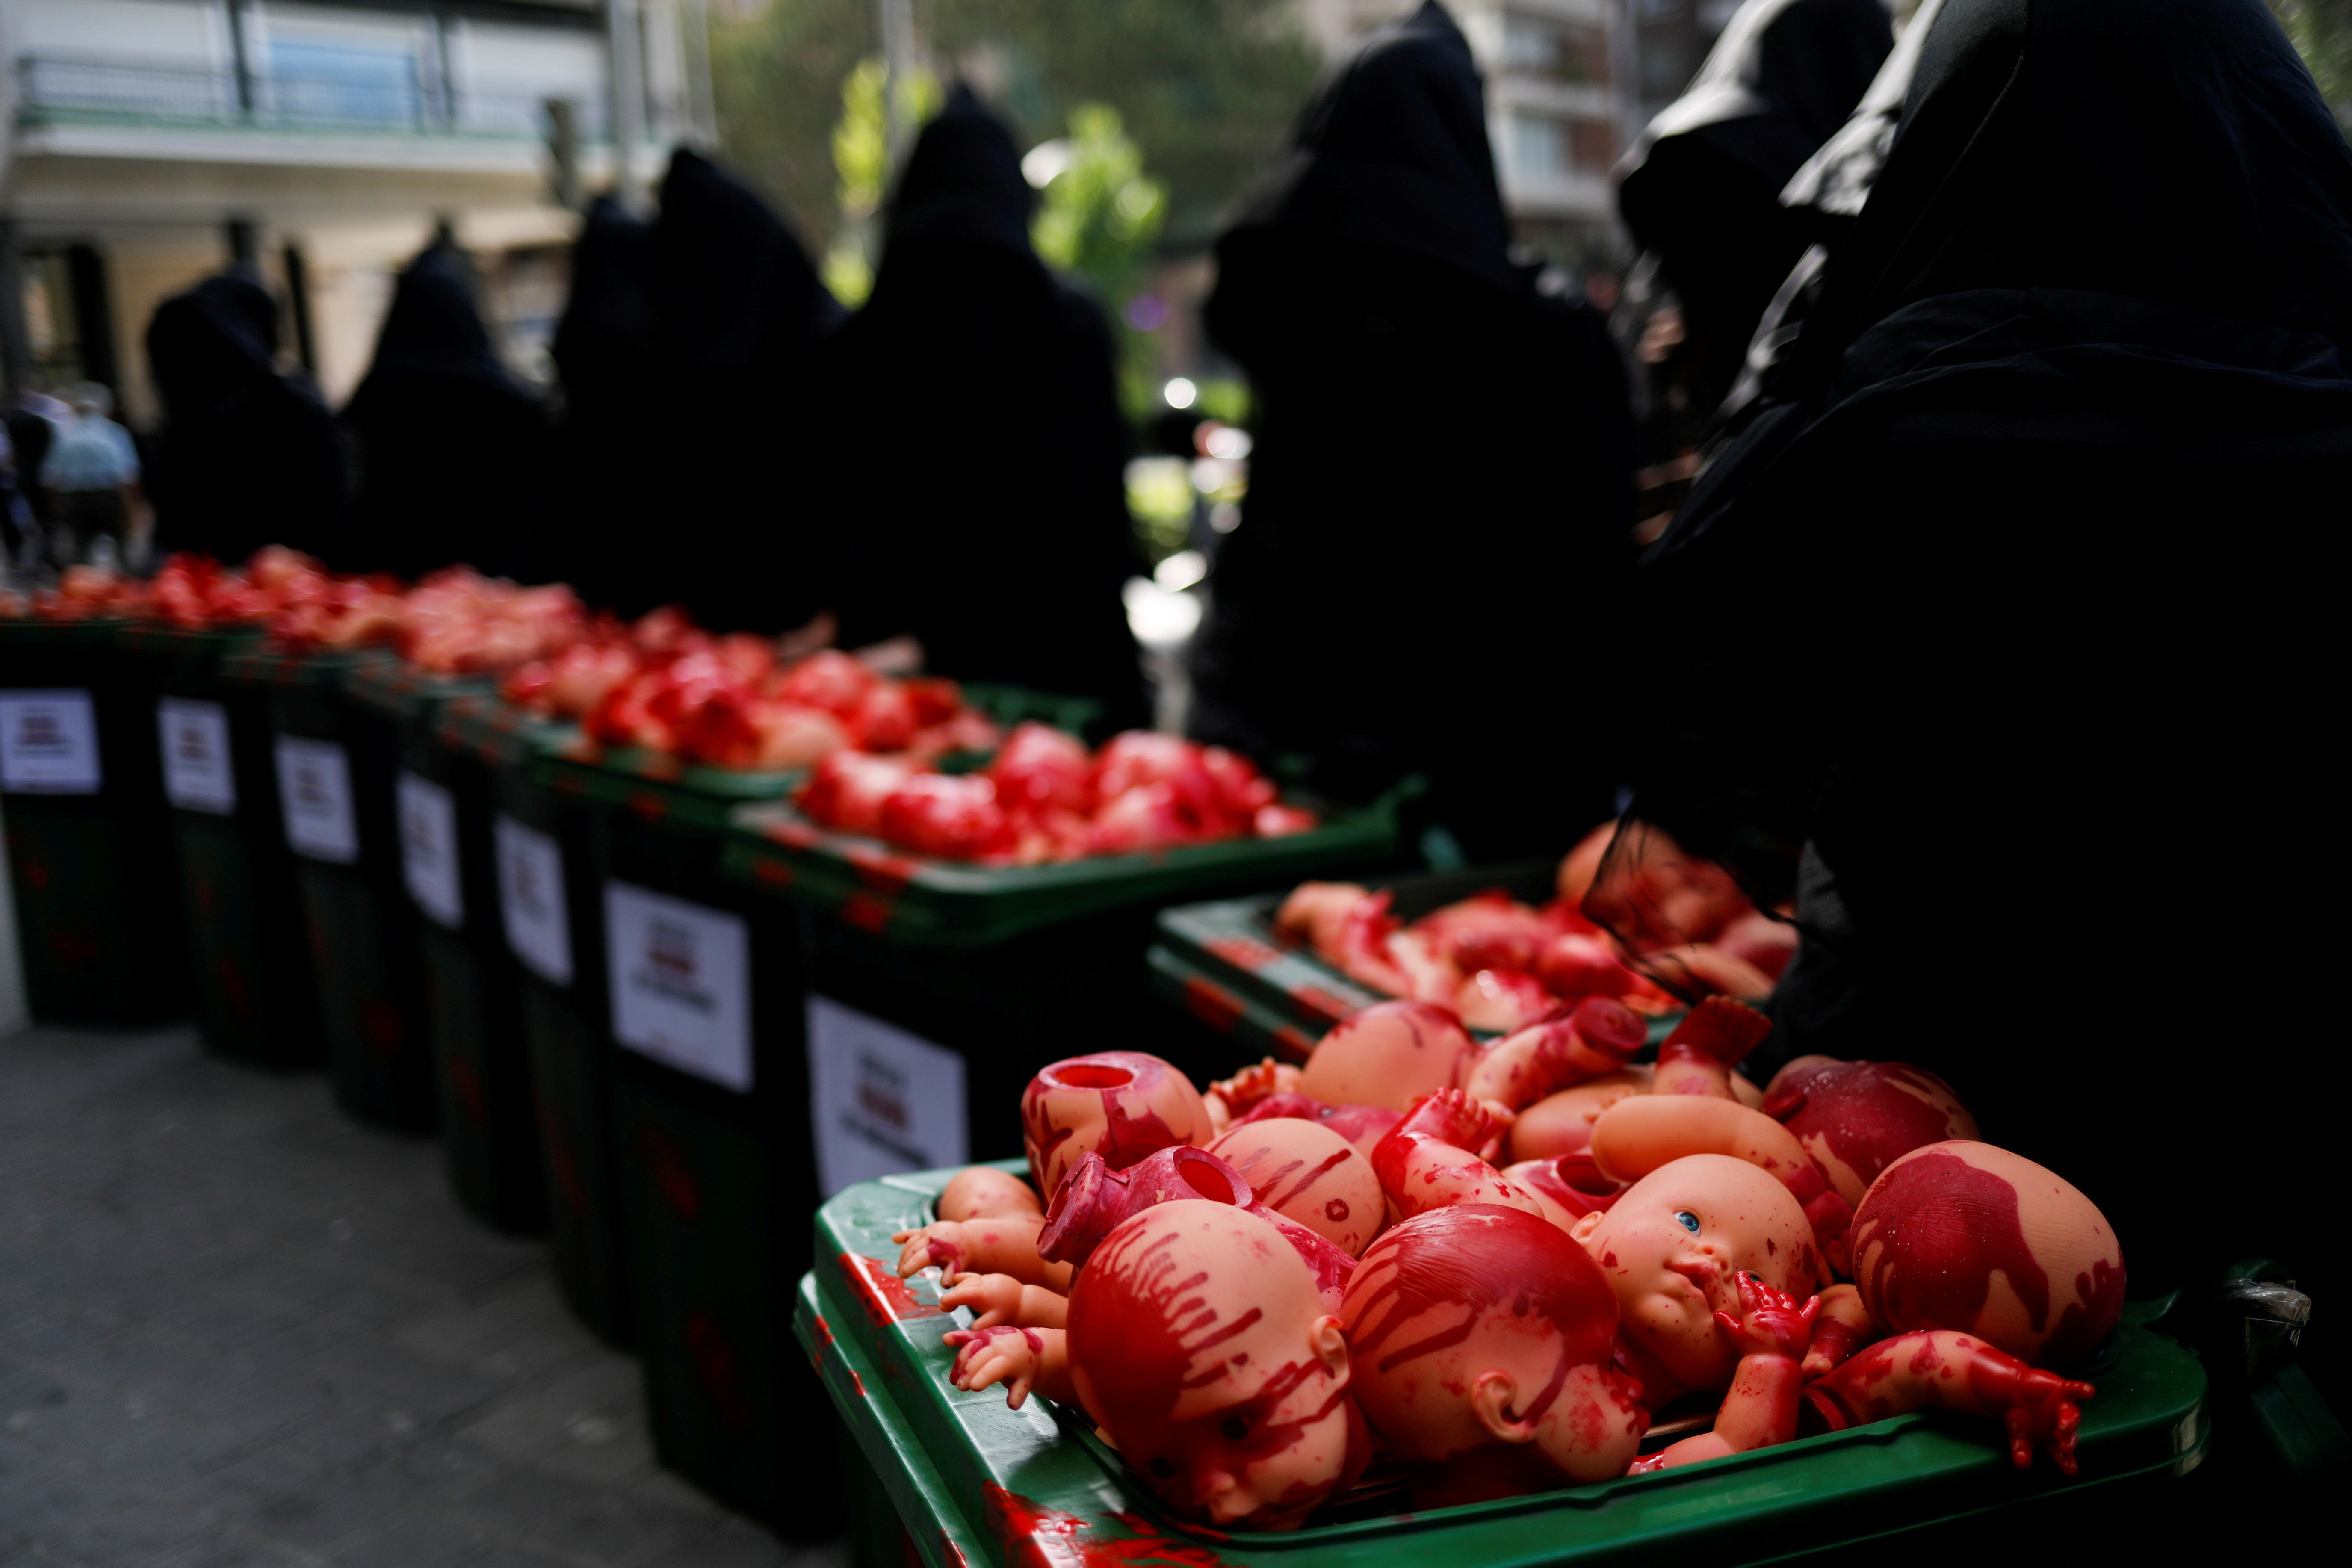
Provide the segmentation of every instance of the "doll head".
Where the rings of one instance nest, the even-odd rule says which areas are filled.
[[[1369,1424],[1415,1474],[1415,1503],[1437,1507],[1622,1474],[1648,1423],[1633,1394],[1611,1366],[1618,1322],[1617,1299],[1597,1264],[1559,1227],[1521,1211],[1486,1205],[1461,1205],[1422,1214],[1389,1230],[1367,1250],[1347,1293],[1341,1320],[1349,1339],[1356,1396]]]
[[[1204,1101],[1182,1074],[1162,1059],[1144,1053],[1111,1051],[1071,1058],[1045,1067],[1031,1081],[1021,1101],[1024,1145],[1037,1189],[1047,1204],[1081,1152],[1097,1152],[1113,1171],[1122,1170],[1160,1149],[1181,1145],[1200,1146],[1209,1142],[1213,1131]]]
[[[1384,1215],[1383,1194],[1370,1162],[1340,1134],[1318,1121],[1283,1117],[1234,1127],[1211,1144],[1208,1151],[1229,1163],[1246,1181],[1260,1203],[1309,1229],[1352,1257],[1360,1257],[1381,1225]]]
[[[1953,1141],[1914,1151],[1888,1164],[1859,1205],[1852,1235],[1855,1285],[1875,1320],[1895,1333],[1927,1328],[1962,1331],[2036,1366],[2063,1368],[2087,1353],[2114,1326],[2122,1312],[2126,1280],[2123,1258],[2114,1230],[2087,1197],[2055,1173],[2012,1152],[1981,1142]]]
[[[1035,1193],[1016,1175],[987,1166],[972,1166],[955,1174],[942,1189],[936,1202],[939,1219],[954,1221],[1042,1214],[1043,1208]]]
[[[1580,1217],[1570,1233],[1599,1265],[1618,1300],[1622,1333],[1687,1390],[1725,1387],[1739,1355],[1713,1319],[1716,1310],[1738,1310],[1734,1274],[1750,1271],[1772,1288],[1802,1296],[1827,1280],[1804,1210],[1781,1182],[1757,1166],[1727,1154],[1696,1154],[1671,1161],[1625,1190],[1608,1209]]]
[[[1349,1364],[1346,1338],[1293,1246],[1266,1220],[1226,1205],[1182,1200],[1156,1205],[1119,1224],[1076,1278],[1069,1300],[1066,1342],[1079,1400],[1147,1487],[1172,1510],[1223,1529],[1294,1529],[1332,1493],[1352,1483],[1370,1458],[1369,1436],[1349,1394]]]
[[[1977,1139],[1978,1124],[1947,1083],[1927,1069],[1905,1064],[1816,1059],[1783,1070],[1774,1077],[1767,1110],[1789,1128],[1847,1204],[1857,1206],[1870,1185],[1890,1163],[1916,1148],[1941,1142]]]
[[[1326,1104],[1378,1106],[1402,1112],[1423,1095],[1458,1084],[1458,1076],[1477,1055],[1479,1047],[1452,1011],[1430,1003],[1394,1000],[1366,1008],[1338,1025],[1317,1045],[1306,1067],[1301,1087],[1305,1094]]]

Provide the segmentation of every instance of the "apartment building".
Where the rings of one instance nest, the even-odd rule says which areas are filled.
[[[236,259],[256,266],[286,300],[285,347],[340,402],[365,371],[396,269],[444,224],[476,258],[495,326],[518,370],[537,373],[564,291],[564,247],[573,226],[555,147],[578,148],[579,183],[592,188],[614,174],[613,123],[629,128],[632,168],[643,179],[675,141],[708,136],[711,122],[701,0],[0,0],[0,352],[11,384],[94,379],[111,385],[133,426],[151,425],[157,412],[141,344],[158,301]]]
[[[1470,41],[1486,80],[1489,130],[1503,192],[1521,240],[1564,260],[1597,258],[1613,251],[1619,242],[1610,171],[1622,149],[1655,112],[1679,94],[1735,9],[1738,0],[1445,0]],[[1298,0],[1301,23],[1328,53],[1339,52],[1367,29],[1411,12],[1420,0]]]

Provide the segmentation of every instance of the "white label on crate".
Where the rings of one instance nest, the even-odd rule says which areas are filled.
[[[99,793],[102,779],[93,709],[88,689],[12,690],[0,694],[0,787],[11,793],[85,795]]]
[[[963,1058],[956,1053],[832,1000],[811,994],[806,1005],[814,1133],[823,1192],[828,1197],[854,1184],[903,1172],[961,1166],[969,1162]]]
[[[497,816],[495,826],[503,923],[509,946],[520,961],[551,984],[570,986],[572,972],[563,869],[559,847],[552,836],[527,826],[502,813]]]
[[[748,929],[740,917],[614,881],[604,888],[610,996],[614,1039],[621,1045],[665,1064],[740,1092],[749,1092],[753,1081],[750,1010]]]
[[[221,703],[166,697],[158,703],[158,720],[167,798],[177,807],[225,816],[235,813],[236,799],[226,714]]]
[[[404,769],[398,773],[396,793],[404,882],[415,904],[433,920],[452,930],[462,926],[464,916],[454,804],[448,789]]]
[[[308,858],[340,864],[352,864],[360,857],[347,756],[341,744],[281,735],[276,738],[275,753],[286,835],[291,849]]]

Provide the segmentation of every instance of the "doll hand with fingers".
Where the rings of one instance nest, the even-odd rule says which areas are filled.
[[[1743,1355],[1773,1354],[1801,1361],[1806,1353],[1822,1305],[1821,1297],[1812,1295],[1800,1307],[1792,1295],[1765,1285],[1757,1275],[1743,1270],[1737,1275],[1739,1314],[1718,1310],[1713,1316]]]
[[[948,1379],[955,1388],[976,1393],[1000,1384],[1006,1385],[1008,1408],[1018,1409],[1033,1390],[1065,1403],[1076,1402],[1070,1384],[1066,1337],[1059,1330],[1000,1327],[950,1331],[942,1342],[957,1348],[957,1357]]]
[[[974,1312],[973,1329],[984,1331],[1005,1325],[1027,1328],[1063,1328],[1066,1322],[1066,1299],[1007,1275],[966,1273],[940,1295],[940,1306],[948,1310],[967,1307]]]

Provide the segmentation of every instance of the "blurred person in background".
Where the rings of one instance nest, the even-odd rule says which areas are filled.
[[[49,521],[49,499],[38,482],[42,463],[60,425],[72,417],[69,406],[37,388],[21,388],[8,396],[0,421],[4,423],[12,452],[16,488],[26,508],[22,518],[12,517],[11,527],[16,531],[14,559],[21,570],[34,566],[39,550],[26,547],[36,542]]]
[[[39,468],[39,484],[49,494],[53,519],[47,540],[52,563],[60,569],[80,563],[137,566],[144,559],[152,519],[140,488],[141,464],[131,434],[108,416],[112,407],[112,394],[101,384],[84,382],[72,386],[66,396],[73,416],[54,437]]]
[[[843,333],[837,349],[847,467],[861,477],[857,519],[845,530],[838,611],[845,647],[911,636],[930,672],[1097,699],[1117,728],[1149,721],[1138,648],[1126,621],[1120,588],[1141,566],[1123,485],[1128,437],[1118,403],[1113,338],[1096,303],[1054,278],[1031,247],[1032,193],[1009,131],[961,84],[916,142],[887,208],[886,247],[870,300]]]
[[[344,443],[335,422],[305,381],[278,373],[278,308],[270,295],[247,272],[231,269],[159,305],[145,334],[149,363],[162,399],[164,419],[148,466],[148,494],[155,511],[159,549],[205,551],[227,563],[241,562],[267,543],[332,557],[341,542],[349,483]]]
[[[1444,8],[1433,3],[1370,37],[1328,74],[1304,112],[1290,153],[1218,242],[1219,282],[1206,310],[1209,333],[1250,374],[1254,400],[1251,488],[1213,581],[1213,604],[1193,654],[1195,736],[1265,758],[1290,752],[1315,758],[1314,784],[1339,797],[1363,798],[1414,771],[1433,780],[1435,815],[1475,858],[1555,853],[1610,812],[1621,766],[1612,746],[1619,725],[1582,701],[1624,651],[1616,609],[1631,559],[1631,432],[1624,373],[1598,313],[1549,274],[1513,261],[1487,135],[1482,90],[1467,44]]]
[[[1735,868],[1765,905],[1793,895],[1801,947],[1779,988],[1760,1069],[1799,1053],[1914,1060],[1946,1076],[1993,1141],[2048,1164],[2098,1203],[2121,1237],[2134,1296],[2208,1279],[2236,1258],[2284,1258],[2321,1301],[2344,1277],[2341,1241],[2289,1194],[2332,1190],[2346,1084],[2326,955],[2344,874],[2332,732],[2336,520],[2352,488],[2352,150],[2262,0],[1943,0],[1891,105],[1869,194],[1753,421],[1711,466],[1640,574],[1635,610],[1649,627],[1633,816]],[[1647,839],[1629,826],[1586,909],[1606,913]],[[2229,1089],[2228,1050],[2260,1037],[2260,1081]],[[2275,961],[2248,971],[2178,962],[2206,946]]]
[[[1685,417],[1674,422],[1696,431],[1730,392],[1765,308],[1814,237],[1802,213],[1781,205],[1780,193],[1799,169],[1846,120],[1894,46],[1889,17],[1880,0],[1744,0],[1684,95],[1652,121],[1616,170],[1620,216],[1673,295],[1686,348]],[[1667,363],[1654,342],[1650,363]],[[1671,453],[1644,454],[1653,462]]]
[[[391,573],[410,580],[459,562],[493,575],[512,574],[522,541],[533,535],[546,475],[547,420],[542,402],[501,366],[478,308],[470,269],[463,254],[444,236],[415,256],[397,279],[370,370],[344,407],[341,417],[356,442],[360,477],[348,538],[334,561],[345,570]]]
[[[522,581],[569,581],[594,605],[634,600],[643,590],[623,580],[653,531],[656,510],[646,403],[652,393],[650,304],[651,231],[610,197],[599,197],[590,207],[571,254],[569,293],[550,349],[557,369],[558,405],[549,497],[533,534],[522,542],[516,569]]]
[[[819,384],[815,366],[819,346],[843,318],[799,237],[746,185],[689,149],[674,153],[649,237],[646,291],[649,379],[639,390],[642,444],[603,461],[647,463],[652,506],[641,530],[614,547],[611,604],[626,616],[679,602],[713,630],[776,633],[809,623],[826,602],[828,535],[844,526],[835,479],[840,457],[824,443],[817,415],[833,390]]]

